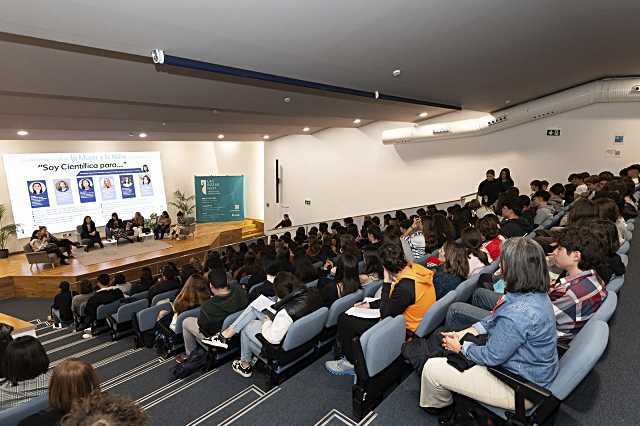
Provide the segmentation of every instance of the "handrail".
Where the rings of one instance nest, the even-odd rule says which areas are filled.
[[[427,206],[434,205],[438,207],[443,207],[455,203],[460,203],[464,204],[467,202],[467,198],[477,196],[477,192],[473,192],[452,200],[434,203],[430,203],[422,204],[417,206],[383,211],[372,213],[361,214],[353,216],[354,222],[361,222],[365,216],[380,216],[388,213],[393,214],[396,210],[401,210],[405,212],[422,208],[426,208]],[[303,227],[308,231],[311,226],[316,226],[322,222],[330,223],[336,221],[340,222],[348,215],[343,217],[332,219],[328,219],[296,225],[292,225],[291,227],[274,229],[276,228],[271,228],[265,231],[265,235],[281,234],[287,232],[295,232],[296,228]]]

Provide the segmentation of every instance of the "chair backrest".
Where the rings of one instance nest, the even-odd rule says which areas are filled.
[[[178,315],[178,316],[176,320],[176,325],[175,330],[176,334],[181,334],[182,332],[182,324],[184,320],[185,319],[189,317],[198,317],[198,316],[200,312],[200,307],[198,307],[185,311]]]
[[[307,283],[305,283],[305,286],[308,288],[316,288],[318,283],[318,279],[311,281]]]
[[[419,337],[425,337],[438,327],[443,323],[450,305],[456,301],[457,295],[457,290],[452,290],[443,297],[435,302],[427,311],[422,319],[415,332]]]
[[[152,306],[154,305],[161,300],[166,299],[168,299],[173,300],[178,293],[178,290],[171,290],[166,292],[160,293],[154,296],[150,304]]]
[[[194,225],[196,221],[195,217],[190,216],[186,216],[184,219],[184,224],[185,226],[189,226]]]
[[[244,285],[248,284],[249,281],[251,277],[251,275],[246,275],[240,278],[242,279],[239,280],[239,284]]]
[[[47,408],[48,406],[48,395],[46,394],[32,399],[17,406],[0,411],[0,424],[7,426],[14,426],[19,424],[24,419],[29,416]]]
[[[400,356],[405,337],[405,325],[403,316],[401,315],[392,318],[388,317],[373,326],[360,336],[360,342],[363,352],[367,370],[369,377],[373,377],[392,363]]]
[[[26,253],[33,253],[33,250],[30,244],[29,245],[28,243],[23,246],[23,251]]]
[[[629,241],[625,241],[619,248],[617,251],[617,254],[622,255],[627,253],[630,247],[630,245]]]
[[[624,276],[620,276],[622,277],[615,277],[614,279],[610,280],[608,284],[606,286],[607,291],[610,292],[618,293],[623,286],[624,282]]]
[[[549,388],[555,397],[562,401],[575,389],[582,380],[593,368],[603,353],[607,346],[609,334],[609,327],[605,322],[598,320],[593,321],[589,321],[572,342],[568,350],[562,357],[559,362],[559,368],[557,376]]]
[[[158,314],[162,310],[172,311],[171,304],[167,302],[157,305],[151,306],[136,313],[137,320],[139,328],[141,332],[152,330],[155,326]]]
[[[382,286],[383,282],[382,280],[375,280],[370,283],[365,285],[362,287],[363,291],[363,297],[374,297],[375,294],[381,286]]]
[[[118,300],[107,304],[103,304],[98,306],[96,312],[96,320],[102,320],[106,318],[112,314],[117,312],[120,305],[120,300]]]
[[[135,300],[148,299],[148,291],[144,291],[142,292],[141,292],[130,295],[130,298]]]
[[[554,220],[555,216],[550,216],[542,222],[539,226],[540,228],[545,229],[549,229]]]
[[[117,311],[117,317],[118,323],[124,323],[132,320],[132,319],[135,314],[143,309],[148,308],[149,304],[147,299],[143,299],[132,302],[120,305]]]
[[[600,320],[607,323],[614,313],[616,309],[618,300],[617,294],[611,290],[603,302],[594,314],[588,321]]]
[[[326,328],[332,327],[336,325],[338,320],[338,317],[356,303],[362,300],[364,294],[362,290],[357,290],[356,292],[346,295],[340,298],[333,302],[329,310],[325,327]]]
[[[466,302],[470,299],[474,292],[477,287],[477,285],[479,278],[479,274],[475,274],[469,278],[458,285],[455,290],[456,292],[456,302]]]
[[[282,344],[282,349],[286,351],[296,348],[306,343],[318,335],[324,327],[328,314],[328,310],[325,306],[293,322],[288,331]]]

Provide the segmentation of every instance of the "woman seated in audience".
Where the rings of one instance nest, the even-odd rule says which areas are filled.
[[[313,265],[310,259],[304,256],[295,259],[293,264],[294,268],[294,273],[300,281],[306,284],[314,281],[318,279],[318,271]]]
[[[75,316],[79,319],[84,317],[84,310],[88,300],[93,296],[94,292],[94,288],[90,281],[84,278],[79,284],[79,292],[80,294],[73,296],[71,305],[73,314]]]
[[[318,282],[318,287],[322,301],[323,306],[330,307],[333,302],[346,295],[357,291],[360,287],[360,283],[358,271],[358,259],[351,254],[343,254],[338,259],[334,278],[321,278]]]
[[[618,231],[619,244],[623,244],[626,238],[627,230],[626,222],[622,216],[621,217],[620,211],[615,201],[610,198],[602,197],[603,198],[598,198],[593,201],[597,216],[601,219],[608,220],[615,224]]]
[[[617,227],[610,220],[602,219],[593,219],[586,222],[584,225],[590,227],[599,240],[607,241],[607,251],[604,257],[604,261],[597,267],[597,273],[602,279],[604,283],[608,283],[614,276],[623,276],[626,271],[626,267],[617,253],[620,246]]]
[[[143,235],[144,224],[145,222],[144,218],[140,212],[135,212],[134,216],[129,223],[130,223],[130,229],[134,238],[139,242],[143,241],[141,235]]]
[[[379,257],[377,250],[366,250],[363,252],[364,264],[364,268],[361,272],[359,269],[359,278],[361,286],[365,286],[373,282],[383,279],[383,267]]]
[[[131,288],[132,287],[131,283],[128,283],[124,274],[120,273],[116,273],[113,278],[113,286],[121,290],[123,294],[127,295],[130,294]]]
[[[501,236],[498,217],[494,215],[488,215],[478,221],[477,228],[481,235],[483,241],[481,249],[489,254],[490,259],[493,261],[500,257],[502,243],[506,240],[502,235]]]
[[[158,314],[157,321],[161,322],[167,327],[175,333],[176,329],[176,322],[179,315],[184,312],[200,306],[212,296],[209,289],[208,281],[200,275],[193,274],[187,281],[171,304],[173,315],[169,315],[171,312],[162,309]]]
[[[111,395],[105,392],[101,392],[96,389],[88,397],[80,399],[79,403],[73,404],[71,410],[61,421],[60,426],[146,426],[151,424],[149,417],[143,410],[141,406],[132,401]]]
[[[565,226],[573,224],[578,224],[582,220],[586,219],[590,219],[598,217],[598,212],[593,202],[587,199],[582,198],[575,201],[571,207],[569,211],[561,220],[560,225]]]
[[[463,230],[461,235],[462,243],[466,250],[469,266],[468,276],[478,273],[482,268],[488,265],[492,261],[487,252],[482,249],[482,242],[483,240],[480,231],[475,228],[468,227]]]
[[[130,290],[130,294],[132,295],[146,291],[148,291],[150,287],[154,284],[154,280],[153,275],[149,267],[142,267],[141,274],[139,280],[132,283]]]
[[[0,383],[0,411],[17,406],[21,404],[46,393],[50,374],[48,357],[45,350],[39,340],[31,336],[23,336],[17,338],[9,343],[2,358],[0,369],[4,378]]]
[[[439,252],[439,258],[442,263],[434,268],[433,284],[435,288],[436,295],[436,299],[442,298],[449,292],[455,289],[462,281],[466,280],[469,274],[469,261],[467,257],[467,250],[462,244],[455,242],[446,242]]]
[[[404,315],[406,329],[414,333],[420,322],[427,311],[436,300],[436,296],[433,281],[433,272],[425,267],[415,263],[407,263],[401,246],[397,243],[385,243],[380,249],[380,258],[384,268],[384,280],[381,293],[381,299],[370,303],[365,302],[355,305],[361,308],[380,309],[380,318],[391,316]],[[339,317],[336,340],[339,351],[343,354],[343,358],[335,361],[327,361],[324,366],[332,375],[354,375],[353,339],[360,336],[367,330],[377,323],[378,319],[361,318],[344,314]]]
[[[90,248],[97,244],[102,248],[104,247],[100,234],[97,230],[94,222],[90,216],[85,216],[83,222],[80,236],[82,240],[89,240],[89,243],[85,247],[85,252],[88,252]]]
[[[59,286],[60,291],[54,298],[51,308],[51,318],[54,323],[53,328],[61,328],[63,324],[67,324],[73,322],[72,301],[73,296],[70,287],[70,283],[67,281],[62,281]]]
[[[274,281],[274,288],[278,301],[268,309],[268,314],[255,308],[254,303],[250,304],[236,320],[226,329],[209,338],[201,341],[206,344],[227,349],[228,345],[228,339],[241,332],[241,355],[239,360],[233,361],[232,368],[235,372],[244,377],[251,377],[253,369],[251,361],[253,356],[251,351],[250,342],[261,348],[261,343],[255,338],[260,332],[266,340],[272,344],[277,344],[281,343],[293,322],[316,310],[321,307],[321,300],[316,289],[307,289],[299,279],[289,272],[279,272]]]
[[[634,198],[635,188],[634,182],[630,179],[623,179],[622,181],[626,188],[620,193],[623,195],[624,204],[621,210],[621,213],[625,221],[631,219],[638,217],[638,204]]]
[[[61,361],[53,370],[49,384],[48,395],[49,407],[22,420],[19,424],[21,426],[54,426],[59,424],[60,420],[70,411],[73,403],[82,399],[88,396],[95,390],[99,391],[100,387],[98,378],[95,370],[89,363],[76,359],[72,358]]]
[[[447,241],[454,240],[455,233],[455,229],[453,225],[444,215],[440,214],[435,214],[433,217],[433,225],[432,230],[436,237],[437,247],[441,247]]]
[[[306,240],[307,242],[307,237],[306,232],[304,227],[298,227],[295,234],[294,241],[298,244],[303,244]]]
[[[322,247],[320,252],[320,256],[323,261],[327,259],[331,259],[337,256],[338,252],[337,243],[337,238],[333,235],[327,232],[322,238]]]
[[[508,290],[502,301],[490,315],[467,329],[457,332],[443,333],[443,347],[452,352],[461,354],[476,365],[461,372],[447,362],[447,358],[430,358],[423,368],[420,401],[420,405],[434,414],[440,414],[443,421],[452,421],[453,392],[463,395],[480,402],[514,411],[514,390],[496,378],[487,370],[486,366],[498,366],[517,374],[541,387],[547,388],[555,378],[558,368],[554,311],[547,295],[549,287],[549,275],[543,250],[535,241],[520,237],[504,241],[500,264]],[[467,333],[474,336],[487,335],[487,340],[484,346],[463,340]]]
[[[171,219],[167,211],[163,211],[161,215],[157,218],[157,222],[153,230],[154,234],[154,239],[158,240],[159,239],[163,239],[165,233],[169,232],[171,225]],[[178,212],[181,213],[183,212]]]

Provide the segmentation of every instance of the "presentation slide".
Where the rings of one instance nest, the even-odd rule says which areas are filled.
[[[48,227],[50,232],[56,233],[75,230],[85,216],[90,215],[97,226],[104,226],[114,211],[122,220],[129,220],[137,210],[147,219],[151,213],[160,214],[166,207],[160,152],[111,152],[106,153],[60,153],[26,154],[4,154],[3,157],[15,223],[21,226],[18,238],[30,237],[34,229],[43,225]]]

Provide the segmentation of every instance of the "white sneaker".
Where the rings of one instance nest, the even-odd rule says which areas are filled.
[[[224,349],[228,349],[228,346],[227,339],[223,337],[221,333],[216,333],[215,335],[209,338],[205,338],[201,340],[202,343],[211,346],[218,347]]]
[[[89,333],[84,333],[82,336],[83,339],[88,339],[92,337],[93,336]]]
[[[345,359],[347,358],[343,358],[333,361],[329,361],[325,362],[325,367],[329,373],[338,376],[351,375],[355,375],[354,366],[350,362]]]

